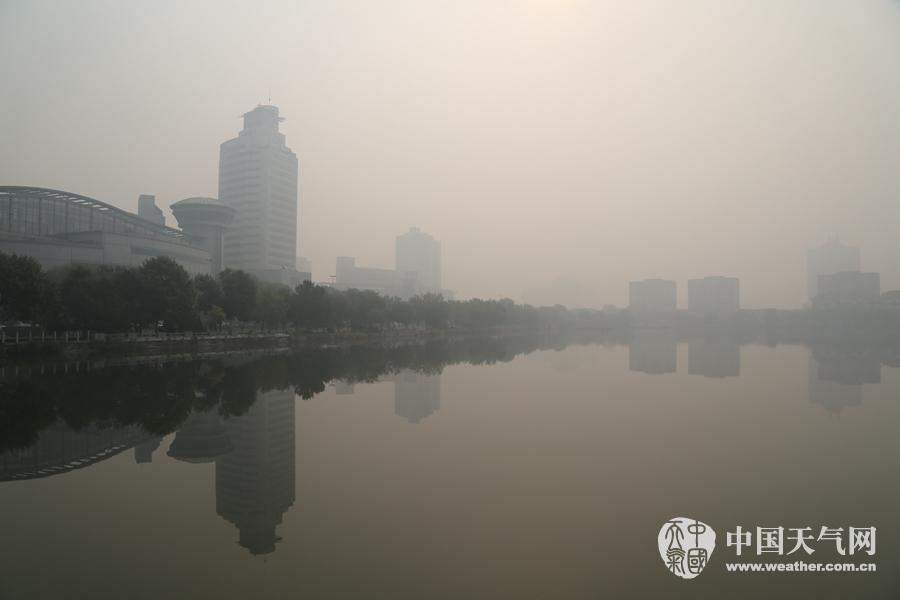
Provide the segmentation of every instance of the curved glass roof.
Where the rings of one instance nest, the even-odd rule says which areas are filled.
[[[94,231],[121,233],[188,243],[188,239],[181,230],[157,224],[114,206],[80,194],[45,188],[21,186],[0,186],[0,233],[41,236],[55,236],[65,234]]]

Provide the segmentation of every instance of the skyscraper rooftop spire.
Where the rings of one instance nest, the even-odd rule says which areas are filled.
[[[278,124],[285,119],[279,116],[279,108],[273,105],[268,104],[266,105],[257,105],[253,110],[249,111],[243,115],[245,130],[249,129],[262,128],[278,130]]]

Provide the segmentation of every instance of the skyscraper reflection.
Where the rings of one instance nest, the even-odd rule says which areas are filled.
[[[233,446],[228,435],[225,430],[220,416],[215,408],[204,411],[194,411],[189,415],[176,434],[169,448],[168,455],[183,462],[211,462],[233,450]]]
[[[435,413],[440,407],[440,392],[441,374],[427,374],[408,369],[399,372],[394,376],[395,390],[395,415],[406,418],[409,423],[418,423],[423,419]]]
[[[740,375],[740,345],[736,340],[725,338],[698,338],[688,342],[688,374],[699,375],[712,378],[735,377]]]
[[[629,345],[629,367],[630,371],[654,374],[676,373],[677,369],[677,342],[674,336],[663,333],[636,332]]]
[[[375,381],[380,382],[390,382],[394,383],[395,414],[413,424],[417,423],[438,411],[440,407],[440,387],[441,373],[429,374],[410,369],[405,369],[398,372],[380,375]],[[353,395],[355,391],[355,385],[349,381],[337,380],[333,382],[336,395]]]
[[[245,414],[224,420],[224,427],[234,450],[216,459],[216,493],[217,513],[239,529],[239,544],[254,554],[267,554],[275,551],[275,545],[280,539],[276,534],[276,527],[281,523],[284,513],[292,506],[295,498],[295,397],[292,389],[258,393],[256,401]]]
[[[820,405],[832,412],[836,413],[850,406],[858,406],[862,404],[862,383],[881,383],[881,363],[876,355],[856,349],[835,347],[810,349],[809,360],[809,401]]]

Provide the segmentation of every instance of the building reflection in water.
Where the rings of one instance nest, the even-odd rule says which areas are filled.
[[[180,428],[171,444],[167,454],[171,457],[184,462],[204,463],[211,462],[233,450],[233,446],[223,424],[222,419],[215,407],[202,412],[192,411]]]
[[[881,362],[876,355],[864,351],[842,348],[812,348],[809,355],[809,383],[808,390],[810,402],[819,404],[831,412],[838,413],[846,407],[862,405],[862,385],[866,383],[881,383]]]
[[[338,395],[353,395],[355,391],[355,387],[354,383],[349,382],[341,380],[334,381],[335,393]]]
[[[258,392],[256,401],[245,414],[223,420],[223,427],[234,449],[216,459],[216,509],[218,514],[238,528],[240,545],[254,554],[267,554],[275,551],[275,545],[280,539],[275,533],[286,511],[293,505],[295,498],[295,396],[292,389]]]
[[[675,373],[677,369],[677,341],[675,337],[665,333],[637,331],[629,344],[629,371],[651,374],[658,374]]]
[[[709,338],[699,338],[688,341],[688,374],[713,378],[736,377],[740,375],[740,345],[736,340],[724,338],[713,339]]]
[[[409,423],[418,423],[423,419],[435,413],[440,407],[440,396],[441,374],[426,374],[410,370],[404,370],[394,375],[395,393],[395,415],[406,418]]]
[[[139,464],[150,463],[152,462],[152,455],[159,447],[163,438],[160,436],[154,436],[134,446],[134,461]]]
[[[382,375],[377,378],[377,382],[390,382],[394,383],[395,415],[404,418],[410,423],[417,424],[440,409],[440,397],[441,373],[429,374],[410,369],[406,369],[395,373]],[[355,390],[354,384],[346,381],[337,380],[333,383],[336,395],[353,395]]]
[[[40,433],[36,442],[29,447],[4,453],[0,457],[0,481],[32,479],[56,475],[86,467],[105,460],[137,445],[151,441],[149,436],[140,426],[133,426],[117,428],[103,428],[91,425],[77,431],[62,423],[58,423],[45,429]]]

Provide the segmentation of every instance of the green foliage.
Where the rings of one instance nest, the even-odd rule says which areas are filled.
[[[423,323],[427,328],[441,328],[446,327],[450,312],[448,303],[440,295],[432,294],[425,294],[427,295],[417,296],[410,300],[415,321]]]
[[[309,281],[305,281],[297,287],[289,305],[289,316],[297,328],[304,330],[311,330],[319,328],[330,329],[336,325],[336,317],[332,300],[333,294],[328,295],[329,290],[322,286],[317,286]]]
[[[143,324],[163,321],[165,329],[188,330],[195,328],[198,323],[198,316],[195,311],[194,290],[191,279],[186,270],[169,257],[156,257],[145,261],[137,271],[137,283],[142,295],[136,300],[137,312]]]
[[[384,297],[371,290],[363,290],[351,289],[343,293],[345,301],[343,308],[342,320],[348,322],[351,329],[360,330],[369,330],[378,328],[384,325],[386,320],[385,301]]]
[[[219,280],[223,296],[221,306],[224,310],[228,318],[234,318],[242,321],[251,319],[255,305],[257,286],[256,280],[244,271],[226,269],[219,274]]]
[[[255,303],[254,318],[269,327],[279,327],[287,324],[291,293],[290,289],[282,285],[267,283],[258,285]]]
[[[215,277],[204,275],[191,276],[174,260],[164,257],[151,258],[138,268],[69,266],[46,274],[34,260],[0,254],[0,309],[5,317],[31,321],[39,315],[54,315],[54,326],[111,333],[143,328],[155,328],[158,322],[163,322],[163,329],[184,331],[217,328],[227,319],[258,322],[270,328],[293,327],[301,331],[378,331],[403,327],[435,329],[453,328],[486,329],[501,327],[527,328],[577,326],[581,328],[608,326],[610,318],[594,311],[570,311],[561,306],[539,308],[515,304],[511,299],[491,300],[448,301],[438,294],[421,295],[407,300],[379,295],[372,291],[353,289],[343,291],[305,281],[294,290],[278,284],[261,283],[245,272],[227,269]]]
[[[92,269],[82,266],[75,266],[65,270],[59,288],[59,297],[64,310],[63,325],[68,328],[101,331],[120,331],[128,329],[137,318],[138,306],[143,293],[137,274],[133,269],[103,267]]]
[[[220,327],[226,317],[224,310],[220,306],[212,305],[209,310],[201,314],[201,319],[204,320],[207,326]]]
[[[215,307],[222,307],[224,300],[224,295],[220,281],[216,278],[207,274],[198,274],[193,278],[193,283],[196,294],[196,308],[203,313],[208,313]]]
[[[46,274],[35,260],[29,257],[0,253],[0,320],[14,319],[29,322],[34,322],[49,314],[53,309],[53,292]]]

